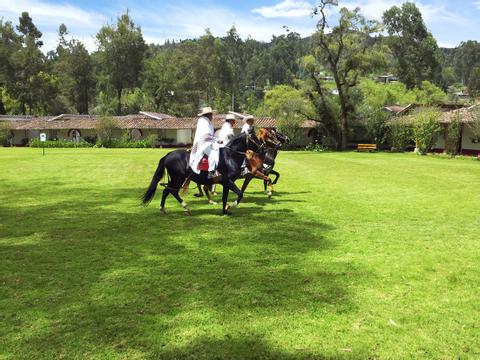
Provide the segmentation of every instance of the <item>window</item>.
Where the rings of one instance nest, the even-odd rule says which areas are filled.
[[[132,129],[131,132],[131,139],[135,141],[138,141],[142,139],[142,133],[140,129]]]
[[[69,137],[72,141],[76,142],[80,142],[81,138],[81,134],[79,130],[73,129],[69,131]]]

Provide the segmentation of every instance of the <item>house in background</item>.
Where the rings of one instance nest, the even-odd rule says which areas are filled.
[[[85,140],[91,142],[96,142],[96,129],[101,116],[91,115],[83,115],[63,114],[55,117],[11,116],[1,116],[0,121],[8,122],[11,129],[11,141],[13,146],[26,146],[30,139],[39,139],[41,133],[45,133],[48,140],[63,140],[76,141]],[[137,114],[111,117],[115,122],[117,127],[112,134],[114,138],[121,139],[125,131],[130,132],[132,140],[140,140],[148,138],[152,134],[156,135],[158,139],[157,146],[171,146],[179,147],[192,145],[198,118],[181,118],[161,113],[141,111]],[[301,128],[301,135],[297,145],[302,146],[306,145],[313,140],[309,137],[309,131],[317,125],[312,121],[305,121]],[[266,117],[257,117],[255,121],[255,128],[277,128],[277,122],[274,118]],[[227,114],[219,114],[214,116],[213,121],[215,129],[220,129]],[[239,133],[243,124],[241,120],[237,120],[234,132]]]
[[[377,82],[386,84],[389,83],[397,82],[398,80],[398,79],[395,75],[391,74],[387,74],[387,75],[378,76],[376,79]]]
[[[457,151],[461,154],[468,155],[480,155],[480,134],[478,134],[479,129],[474,132],[475,121],[479,115],[480,105],[479,104],[466,108],[461,108],[443,113],[439,120],[443,128],[442,135],[438,139],[435,146],[435,152],[445,152],[447,140],[449,133],[449,126],[456,117],[460,122],[460,128],[459,135],[460,139]]]

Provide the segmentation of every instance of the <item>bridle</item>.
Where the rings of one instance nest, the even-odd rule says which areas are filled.
[[[266,146],[265,143],[260,144],[248,133],[246,133],[246,135],[245,139],[247,151],[251,151],[252,152],[256,155],[260,155],[263,148]],[[222,147],[225,148],[235,153],[242,155],[246,155],[246,152],[239,151],[227,146]],[[257,151],[255,151],[248,149],[249,145],[250,142],[256,145],[257,147]]]
[[[277,149],[281,147],[282,146],[282,142],[279,140],[277,136],[273,131],[265,129],[269,135],[268,138],[263,141],[263,142],[265,145],[265,147],[272,149]],[[269,143],[273,145],[274,146],[268,146],[267,143]]]

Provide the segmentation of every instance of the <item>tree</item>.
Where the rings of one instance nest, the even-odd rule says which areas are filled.
[[[60,87],[62,93],[70,102],[75,108],[78,113],[83,114],[88,114],[90,101],[91,93],[95,84],[93,74],[93,62],[90,55],[82,42],[75,39],[67,41],[65,37],[68,33],[67,27],[63,24],[59,28],[59,44],[55,53],[54,68],[54,73],[61,81]]]
[[[395,117],[388,121],[388,130],[387,135],[392,151],[397,151],[401,152],[405,151],[412,141],[413,133],[412,125],[410,120],[403,117],[399,118]]]
[[[225,54],[230,70],[230,91],[234,99],[232,106],[234,111],[236,108],[236,103],[240,97],[241,91],[241,75],[242,69],[243,47],[243,42],[238,33],[235,27],[236,26],[232,26],[223,41],[224,42]]]
[[[300,129],[303,122],[309,118],[309,114],[312,112],[311,105],[303,95],[302,92],[288,85],[278,85],[271,90],[267,91],[265,97],[265,107],[266,111],[277,119],[279,130],[284,133],[290,138],[292,143],[294,144],[298,138]]]
[[[11,22],[4,22],[0,18],[0,88],[4,89],[0,92],[0,114],[5,114],[6,112],[5,100],[3,95],[7,89],[11,89],[14,84],[14,77],[15,73],[14,66],[12,59],[12,55],[20,49],[20,37],[15,32],[15,30]]]
[[[461,43],[459,47],[455,51],[454,60],[454,66],[455,72],[459,78],[464,85],[468,85],[470,82],[470,77],[473,72],[475,68],[480,66],[480,43],[476,41],[467,41]]]
[[[139,77],[142,67],[143,58],[146,48],[140,27],[136,26],[130,18],[127,12],[119,17],[116,25],[109,25],[102,27],[97,36],[99,48],[102,72],[106,77],[106,82],[116,91],[117,105],[117,114],[121,115],[121,105],[122,90],[135,87],[139,82]]]
[[[11,124],[7,122],[1,121],[0,122],[0,146],[2,146],[6,147],[11,146],[12,134],[13,134],[11,130]]]
[[[345,8],[340,9],[340,18],[337,25],[330,29],[327,23],[326,11],[329,6],[338,4],[336,0],[321,0],[319,5],[313,12],[321,17],[317,26],[318,30],[313,37],[315,58],[333,77],[338,95],[338,100],[340,108],[340,148],[345,149],[347,145],[347,137],[349,133],[349,123],[354,116],[355,110],[351,89],[357,86],[360,75],[365,73],[373,67],[377,67],[383,60],[382,52],[377,52],[371,41],[372,35],[379,32],[381,28],[377,22],[367,20],[361,15],[359,7],[352,11]],[[322,84],[318,76],[311,73],[323,103],[326,103],[326,88]]]
[[[472,69],[468,79],[468,83],[467,84],[468,90],[471,96],[475,97],[479,95],[480,91],[480,63],[479,66],[477,66]]]
[[[103,117],[98,120],[96,126],[97,140],[97,144],[103,147],[110,147],[114,139],[113,136],[114,130],[118,128],[118,124],[113,118],[109,117]]]
[[[413,125],[413,139],[415,142],[416,147],[415,151],[422,155],[428,154],[426,153],[431,150],[434,145],[436,139],[441,129],[438,119],[441,114],[437,109],[431,108],[427,108],[422,110],[411,116],[412,121]]]
[[[460,113],[458,111],[453,114],[446,130],[446,135],[445,150],[447,154],[452,155],[457,155],[460,149],[460,145],[462,128],[462,121]]]
[[[388,42],[396,61],[397,74],[399,79],[410,89],[420,85],[422,81],[427,80],[439,84],[441,81],[441,66],[439,60],[439,51],[437,43],[432,34],[428,31],[424,22],[420,11],[414,3],[410,2],[406,2],[401,7],[395,6],[386,11],[383,15],[383,21],[389,33],[389,37]]]
[[[19,24],[16,29],[21,33],[20,41],[22,45],[11,57],[14,70],[14,81],[9,92],[20,101],[20,113],[26,114],[28,105],[28,113],[32,113],[35,105],[39,104],[38,94],[36,86],[43,84],[37,79],[44,66],[44,57],[39,48],[44,44],[40,39],[42,34],[33,23],[32,19],[27,12],[23,12],[19,20]]]
[[[415,103],[425,105],[438,105],[444,103],[447,99],[447,95],[442,89],[428,81],[422,81],[419,87],[412,90],[415,97]]]

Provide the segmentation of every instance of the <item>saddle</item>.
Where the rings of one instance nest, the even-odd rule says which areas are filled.
[[[201,160],[198,165],[198,170],[203,171],[207,171],[209,170],[209,166],[208,157],[206,156],[204,156]]]

